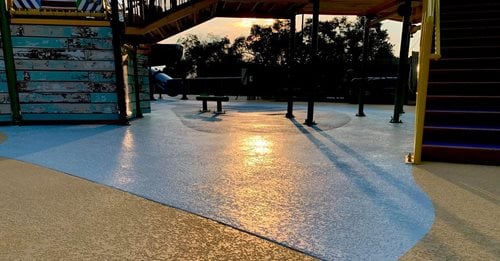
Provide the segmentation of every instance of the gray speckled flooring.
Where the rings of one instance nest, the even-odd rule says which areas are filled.
[[[296,120],[291,121],[283,117],[286,108],[284,103],[231,101],[225,107],[226,115],[198,114],[199,102],[172,100],[154,102],[152,113],[126,127],[95,125],[73,126],[16,126],[0,128],[9,138],[0,148],[0,155],[38,164],[65,172],[120,189],[219,221],[324,259],[365,260],[396,260],[420,240],[429,229],[433,221],[434,213],[430,200],[413,181],[410,166],[403,164],[404,154],[412,150],[413,128],[413,112],[407,112],[403,117],[404,124],[388,124],[392,111],[391,106],[367,106],[365,118],[355,118],[356,106],[337,104],[317,104],[315,118],[319,125],[312,127],[302,125],[306,113],[304,105],[296,105]]]

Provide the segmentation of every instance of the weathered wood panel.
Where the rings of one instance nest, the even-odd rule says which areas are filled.
[[[10,114],[11,112],[11,105],[9,104],[0,104],[0,114]]]
[[[77,26],[62,26],[40,25],[11,25],[11,31],[14,36],[20,36],[43,37],[58,37],[63,38],[67,37],[86,38],[112,38],[112,31],[110,27],[99,27]]]
[[[8,92],[8,87],[7,82],[3,81],[0,81],[0,92]],[[4,75],[5,73],[6,72],[0,71],[0,75]]]
[[[10,97],[9,93],[0,93],[0,104],[10,104]]]
[[[116,93],[93,93],[91,94],[90,95],[90,101],[93,103],[103,103],[108,102],[115,103],[118,101]]]
[[[48,81],[57,82],[78,81],[89,81],[89,72],[85,71],[71,71],[67,72],[51,71],[30,71],[27,70],[23,71],[17,71],[16,76],[18,81]]]
[[[16,25],[11,27],[13,34],[14,55],[16,64],[18,85],[22,113],[25,120],[114,120],[119,119],[117,102],[115,70],[111,28],[97,27]],[[6,77],[0,76],[0,81]]]
[[[80,81],[84,82],[88,81],[102,83],[111,83],[115,82],[115,76],[114,72],[99,72],[77,71],[59,72],[61,71],[35,71],[26,70],[22,71],[16,71],[16,77],[19,82],[42,81],[60,82],[75,81]],[[6,82],[6,74],[0,74],[0,81]]]
[[[116,103],[87,104],[58,103],[34,103],[32,104],[21,104],[21,110],[25,113],[44,113],[61,114],[68,113],[79,114],[102,113],[107,114],[118,113],[118,109]]]
[[[68,93],[75,92],[86,92],[107,93],[116,92],[116,87],[115,83],[105,83],[83,82],[38,82],[32,81],[28,82],[22,81],[24,82],[18,82],[18,87],[21,92],[54,92],[59,93],[64,92]]]
[[[15,60],[24,59],[51,60],[76,60],[99,61],[109,61],[114,59],[114,55],[112,50],[94,50],[74,49],[72,50],[60,48],[18,48],[14,46],[13,51]],[[3,58],[3,53],[0,53],[0,58]]]
[[[89,75],[89,80],[92,82],[109,83],[116,82],[115,75],[115,73],[113,72],[90,72]]]
[[[9,112],[8,114],[0,114],[0,122],[11,122],[12,120],[12,116]]]
[[[59,93],[61,94],[53,93],[20,93],[19,98],[21,103],[87,103],[91,102],[91,94],[85,93]],[[1,100],[1,95],[0,98]]]
[[[140,103],[141,111],[144,113],[150,113],[151,111],[150,97],[149,76],[149,72],[148,68],[149,60],[148,56],[143,54],[138,54],[137,56],[139,68],[140,82],[141,82],[140,91]]]
[[[112,50],[113,47],[111,39],[91,39],[69,38],[58,38],[36,37],[12,37],[13,46],[15,46],[18,48],[49,48],[56,49],[65,48],[69,49],[98,50]]]
[[[84,70],[101,71],[114,71],[114,61],[79,61],[57,60],[16,60],[15,65],[17,70],[40,70],[63,71],[80,71]],[[2,69],[1,66],[0,64],[0,69]]]

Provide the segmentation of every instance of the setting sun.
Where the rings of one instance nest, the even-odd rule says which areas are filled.
[[[241,20],[237,22],[236,25],[238,27],[245,28],[249,28],[256,24],[264,26],[270,26],[274,23],[274,19],[265,19],[247,18],[238,19]]]

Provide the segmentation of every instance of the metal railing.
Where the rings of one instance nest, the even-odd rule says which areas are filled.
[[[417,91],[415,133],[413,162],[417,164],[421,162],[424,124],[426,107],[427,90],[428,84],[430,59],[437,60],[441,58],[440,23],[440,0],[423,0],[421,41],[419,63],[418,84]],[[433,46],[433,39],[434,41],[434,49]]]
[[[128,26],[144,26],[160,19],[164,17],[166,13],[181,7],[187,4],[197,0],[123,0],[120,5],[122,14],[127,25]]]

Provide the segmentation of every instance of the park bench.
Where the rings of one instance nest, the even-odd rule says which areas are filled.
[[[226,102],[229,101],[229,97],[225,96],[213,96],[205,95],[201,95],[196,97],[196,100],[201,100],[202,102],[202,108],[201,112],[208,112],[207,103],[209,101],[216,101],[217,103],[217,109],[215,113],[220,114],[224,113],[224,111],[222,109],[222,102]]]

